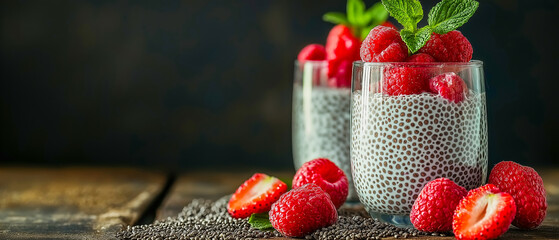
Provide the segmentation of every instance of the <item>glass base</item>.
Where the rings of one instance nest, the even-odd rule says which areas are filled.
[[[413,228],[413,225],[410,220],[409,215],[395,215],[379,213],[368,211],[368,212],[371,217],[376,219],[382,222],[388,223],[397,227],[404,228]]]

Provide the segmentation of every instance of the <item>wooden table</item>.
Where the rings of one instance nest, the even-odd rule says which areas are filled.
[[[187,172],[176,177],[160,172],[145,170],[121,168],[22,168],[4,167],[0,169],[0,239],[115,239],[114,234],[124,227],[177,215],[188,202],[195,198],[215,199],[233,192],[239,184],[253,174],[247,171],[225,172],[204,171],[198,172]],[[543,169],[539,171],[544,181],[549,206],[546,218],[538,230],[531,231],[522,231],[513,227],[499,239],[559,239],[559,169]],[[278,172],[263,171],[281,178],[290,179],[294,173],[287,171]],[[422,237],[417,239],[455,239],[452,237]]]

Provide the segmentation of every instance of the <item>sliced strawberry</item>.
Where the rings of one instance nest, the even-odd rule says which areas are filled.
[[[232,196],[228,204],[227,209],[230,215],[234,218],[245,218],[254,213],[261,213],[269,211],[273,203],[278,200],[281,195],[287,191],[287,185],[279,179],[260,173],[255,173],[252,177],[243,183]]]
[[[514,200],[510,194],[500,191],[495,185],[488,184],[481,187],[471,190],[466,197],[462,199],[454,213],[453,220],[453,229],[456,239],[493,239],[498,237],[507,231],[516,214],[516,206]]]

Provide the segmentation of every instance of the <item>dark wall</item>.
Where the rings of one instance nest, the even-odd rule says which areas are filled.
[[[291,147],[291,92],[294,60],[299,49],[311,42],[323,43],[332,25],[321,21],[321,15],[327,11],[344,11],[346,1],[246,1],[35,1],[1,1],[1,137],[0,156],[3,163],[56,165],[83,164],[152,166],[159,168],[180,168],[222,166],[292,168]],[[484,60],[488,95],[490,151],[490,161],[512,160],[531,165],[558,165],[559,147],[558,110],[559,78],[556,72],[559,67],[559,3],[553,0],[497,1],[482,0],[477,13],[461,30],[474,46],[474,58]],[[423,1],[425,15],[435,1]]]

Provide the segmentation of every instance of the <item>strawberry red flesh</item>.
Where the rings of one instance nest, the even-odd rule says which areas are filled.
[[[270,210],[271,206],[281,195],[287,191],[287,185],[277,178],[260,173],[255,173],[252,177],[243,183],[232,196],[228,204],[227,208],[230,215],[235,218],[245,218],[254,213],[262,213]]]
[[[507,231],[516,213],[516,206],[514,200],[510,194],[501,191],[495,186],[490,183],[479,188],[470,191],[466,197],[462,199],[454,213],[453,220],[453,231],[457,239],[495,239]]]

